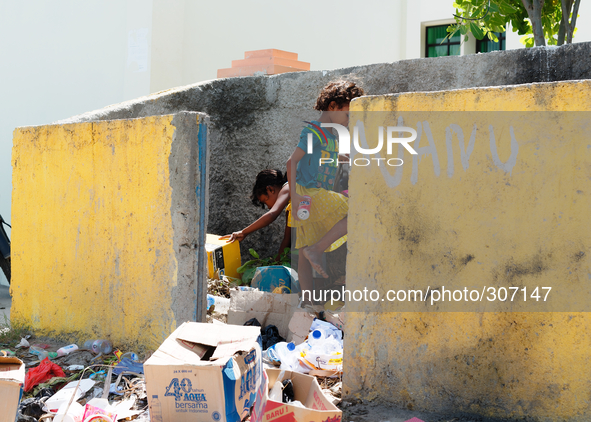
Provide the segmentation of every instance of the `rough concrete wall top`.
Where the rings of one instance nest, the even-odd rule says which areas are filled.
[[[211,116],[210,208],[208,233],[225,234],[245,227],[262,213],[253,207],[248,199],[256,174],[261,170],[268,167],[283,169],[299,138],[299,130],[285,123],[314,118],[318,114],[311,109],[320,89],[330,81],[339,78],[355,79],[361,82],[367,94],[374,95],[393,93],[431,91],[591,78],[591,43],[580,43],[558,47],[543,47],[461,56],[410,60],[324,71],[299,72],[270,76],[255,76],[212,80],[188,86],[176,88],[76,116],[56,123],[65,123],[150,116],[189,111],[205,112]],[[285,223],[276,223],[252,235],[244,241],[243,253],[251,246],[266,255],[276,252]]]

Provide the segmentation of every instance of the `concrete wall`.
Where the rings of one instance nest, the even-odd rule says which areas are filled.
[[[207,209],[207,116],[189,112],[134,119],[19,128],[15,131],[12,161],[14,178],[12,249],[12,321],[25,324],[42,333],[64,336],[80,340],[107,337],[117,344],[155,348],[182,322],[199,319],[205,297],[203,286],[205,261],[203,251]]]
[[[4,40],[2,44],[2,54],[5,65],[0,68],[1,91],[3,100],[0,107],[0,213],[7,221],[11,222],[11,171],[10,160],[12,144],[12,133],[15,127],[41,125],[95,108],[139,97],[149,93],[150,77],[150,68],[139,69],[136,62],[132,60],[128,46],[128,39],[130,32],[146,29],[146,47],[150,42],[150,30],[152,18],[151,3],[143,0],[92,0],[81,2],[67,0],[55,3],[38,0],[25,2],[1,2],[0,7],[0,38]],[[0,282],[4,282],[4,275],[0,273]]]
[[[211,197],[208,233],[225,234],[245,227],[264,211],[253,207],[248,198],[256,175],[262,168],[273,167],[283,169],[298,140],[302,122],[318,115],[312,108],[320,89],[329,81],[339,78],[354,78],[363,84],[367,93],[372,95],[405,92],[418,92],[575,79],[591,78],[590,62],[591,43],[565,46],[557,49],[543,48],[525,49],[494,53],[433,59],[420,59],[326,71],[301,72],[281,75],[222,79],[179,88],[76,116],[58,123],[66,123],[138,117],[172,113],[185,110],[205,112],[211,116],[211,168],[210,175]],[[267,256],[275,253],[282,235],[283,220],[248,237],[242,246],[243,256],[252,246]]]
[[[370,288],[384,293],[390,289],[452,289],[517,286],[528,290],[527,302],[520,296],[513,302],[455,302],[445,308],[429,306],[421,302],[384,308],[395,313],[346,313],[347,336],[345,340],[344,395],[383,402],[410,409],[441,412],[457,416],[466,413],[505,418],[529,418],[546,421],[588,421],[591,417],[588,395],[591,386],[590,347],[591,318],[587,312],[590,303],[588,281],[591,276],[591,230],[588,223],[591,157],[588,135],[588,113],[591,109],[591,81],[581,81],[367,97],[352,102],[352,116],[363,116],[367,139],[377,139],[377,125],[395,125],[401,117],[405,126],[416,127],[420,121],[420,138],[412,144],[420,155],[415,157],[404,151],[405,164],[398,169],[381,166],[355,167],[351,168],[347,281],[348,290]],[[529,296],[537,286],[552,286],[549,306]],[[453,122],[464,130],[463,150],[454,136],[446,137],[446,130]],[[406,312],[411,306],[425,311],[447,309],[456,312]],[[588,111],[583,113],[543,114],[535,111]],[[457,113],[463,111],[502,111],[514,113]],[[478,129],[471,147],[467,143],[474,126]],[[529,312],[470,312],[476,308],[481,311],[508,310]],[[433,112],[416,118],[414,111]],[[384,123],[384,111],[392,112]],[[491,141],[490,126],[496,137]],[[562,312],[537,312],[550,309]]]

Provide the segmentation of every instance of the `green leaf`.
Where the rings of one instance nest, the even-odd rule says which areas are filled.
[[[471,33],[475,36],[476,39],[481,40],[484,38],[484,33],[480,27],[479,25],[474,22],[470,22],[470,29]]]
[[[491,1],[490,9],[489,10],[489,14],[494,13],[499,13],[500,11],[498,4],[495,3]]]
[[[260,260],[252,260],[248,261],[237,269],[237,272],[240,273],[244,273],[248,267],[249,267],[258,262]]]
[[[252,256],[258,259],[259,257],[259,255],[254,249],[250,248],[249,251]]]
[[[243,285],[250,285],[253,278],[255,274],[256,270],[257,267],[252,267],[245,271],[243,275],[242,276],[242,281]]]

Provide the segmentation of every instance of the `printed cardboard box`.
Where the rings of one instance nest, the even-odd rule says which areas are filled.
[[[241,274],[236,271],[241,265],[241,258],[239,242],[236,241],[229,243],[225,240],[220,240],[218,235],[207,234],[205,247],[207,256],[208,270],[208,277],[218,279],[222,274],[234,278],[241,278]]]
[[[263,370],[261,358],[260,327],[252,327],[186,322],[171,334],[144,364],[147,392],[152,420],[164,422],[206,421],[211,422],[238,422],[248,415],[253,404],[258,391],[262,388]]]
[[[298,422],[302,421],[311,422],[341,422],[342,412],[326,398],[317,382],[315,377],[295,372],[286,371],[283,379],[291,379],[294,387],[295,400],[301,402],[306,408],[297,407],[293,405],[282,403],[269,399],[269,391],[282,371],[278,369],[266,369],[263,382],[265,386],[257,396],[250,422]]]
[[[20,359],[13,357],[0,356],[0,422],[15,422],[18,407],[22,395],[25,377],[25,365]]]

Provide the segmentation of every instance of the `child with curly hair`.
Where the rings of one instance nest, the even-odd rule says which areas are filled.
[[[297,230],[295,249],[299,249],[298,270],[299,279],[302,290],[312,290],[312,267],[325,278],[329,277],[322,267],[322,253],[333,251],[346,242],[347,226],[348,200],[345,196],[333,191],[338,165],[338,141],[331,131],[321,127],[321,123],[336,123],[347,127],[349,118],[349,104],[353,99],[364,95],[364,90],[351,81],[331,82],[323,88],[316,102],[315,109],[322,112],[317,121],[305,122],[309,124],[301,132],[300,141],[287,163],[289,185],[292,201],[290,219],[290,225]],[[311,206],[308,220],[301,220],[297,215],[299,205],[305,195],[311,197]],[[312,152],[308,153],[308,136],[311,132],[313,141]],[[332,163],[325,159],[320,163],[320,158],[332,158]]]
[[[221,236],[220,239],[225,239],[229,242],[236,240],[241,241],[251,233],[269,225],[278,218],[285,208],[288,216],[284,233],[284,237],[279,249],[279,256],[287,248],[291,247],[291,230],[288,226],[289,216],[289,209],[286,209],[289,203],[290,197],[289,187],[286,176],[281,171],[274,169],[267,169],[258,173],[252,192],[251,199],[254,206],[268,207],[268,211],[254,222],[247,227],[230,235]]]

